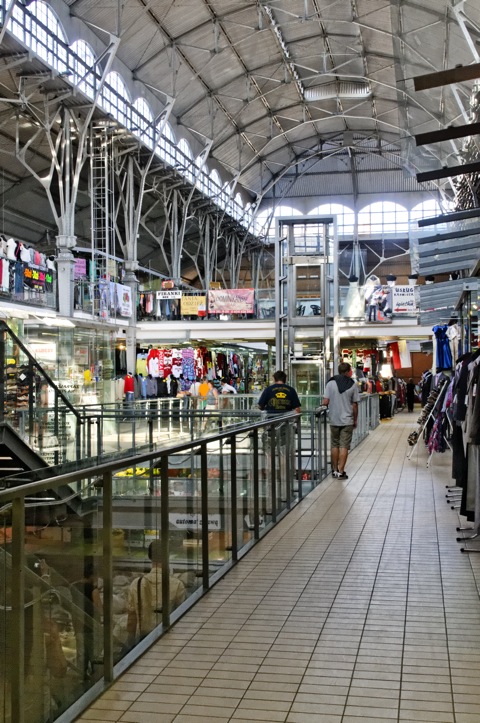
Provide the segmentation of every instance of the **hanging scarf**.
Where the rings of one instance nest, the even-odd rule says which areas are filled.
[[[339,374],[332,377],[332,379],[336,382],[340,395],[346,391],[351,388],[354,384],[353,379],[343,374]]]

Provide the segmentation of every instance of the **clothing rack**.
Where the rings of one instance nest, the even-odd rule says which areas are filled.
[[[443,401],[444,396],[443,393],[446,389],[446,385],[450,382],[450,378],[446,377],[441,379],[437,386],[429,392],[438,391],[438,394],[432,407],[432,408],[424,420],[420,424],[419,428],[416,432],[416,439],[409,454],[407,455],[407,459],[411,459],[421,437],[428,424],[429,420],[433,418],[439,410]],[[427,467],[429,466],[432,455],[432,453],[430,453],[427,463]],[[425,409],[423,407],[421,417]]]

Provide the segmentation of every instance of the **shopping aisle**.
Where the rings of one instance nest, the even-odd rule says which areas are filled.
[[[412,428],[412,417],[404,413],[382,423],[350,456],[347,468],[349,480],[328,479],[305,500],[167,634],[78,720],[91,722],[168,723],[282,721],[289,723],[378,723],[391,722],[479,723],[480,719],[480,655],[480,603],[475,574],[480,582],[480,555],[461,555],[456,538],[457,515],[445,501],[445,484],[449,482],[450,454],[436,455],[431,469],[426,469],[426,450],[419,444],[416,461],[406,459],[408,434]]]

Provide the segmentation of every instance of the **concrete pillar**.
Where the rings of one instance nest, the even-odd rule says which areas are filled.
[[[60,314],[67,317],[73,317],[74,299],[74,267],[75,261],[71,250],[76,246],[76,236],[72,235],[59,235],[56,238],[59,251],[57,257],[57,283]]]

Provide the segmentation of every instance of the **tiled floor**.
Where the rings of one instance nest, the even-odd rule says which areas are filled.
[[[450,453],[435,456],[431,469],[426,469],[426,451],[421,445],[412,461],[406,460],[408,434],[414,426],[414,416],[403,413],[379,426],[351,455],[348,466],[349,480],[326,480],[277,527],[262,542],[78,720],[84,722],[174,723],[278,721],[289,723],[421,723],[480,723],[480,603],[477,583],[480,579],[480,555],[462,555],[456,542],[458,517],[445,500],[445,483],[449,483]]]

